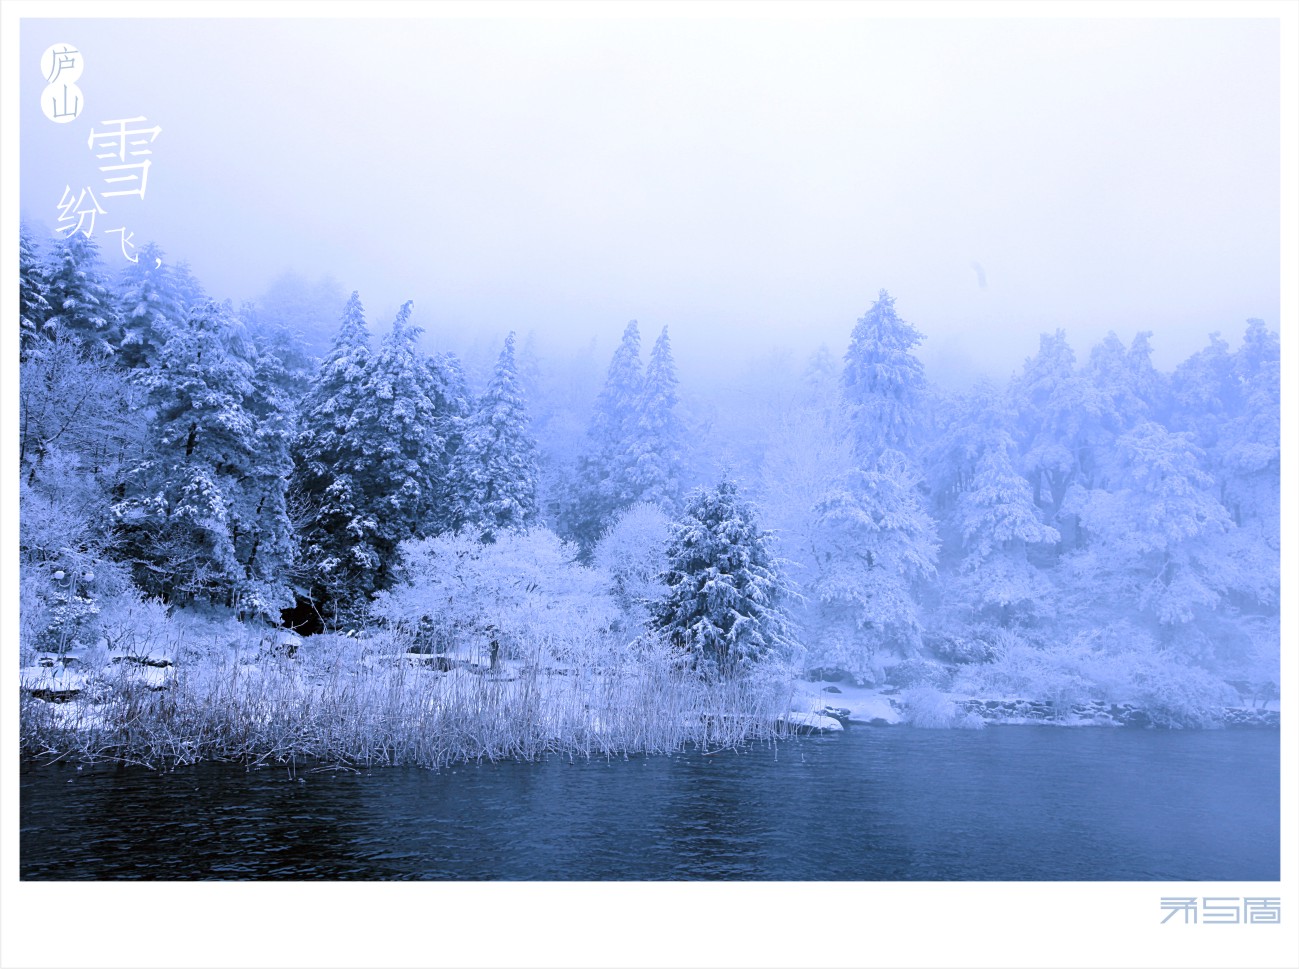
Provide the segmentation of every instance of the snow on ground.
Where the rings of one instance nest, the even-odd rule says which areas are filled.
[[[60,666],[47,667],[37,666],[20,669],[20,684],[22,689],[30,691],[44,690],[57,692],[78,691],[84,688],[87,682],[87,676]]]
[[[850,722],[858,722],[878,725],[885,724],[896,724],[902,722],[901,712],[895,698],[885,694],[881,689],[872,687],[859,687],[847,682],[832,683],[801,681],[796,681],[800,699],[795,704],[796,708],[808,710],[814,712],[829,707],[848,711],[847,718]],[[827,692],[826,687],[832,687],[835,692]]]
[[[830,717],[812,713],[792,711],[777,719],[796,728],[826,732],[835,732],[843,730],[843,726],[836,720]]]

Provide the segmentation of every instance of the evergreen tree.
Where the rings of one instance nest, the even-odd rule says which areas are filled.
[[[924,453],[930,496],[939,512],[951,513],[961,496],[971,488],[981,459],[989,447],[1014,446],[1007,439],[1014,420],[1002,388],[982,379],[970,392],[940,396],[935,411],[943,417]]]
[[[677,378],[667,331],[665,326],[652,349],[628,443],[629,459],[629,492],[635,500],[651,502],[669,512],[674,511],[680,495],[683,474],[681,452],[683,443],[680,423],[675,412]]]
[[[1013,469],[1009,436],[1003,433],[997,443],[983,452],[968,490],[958,499],[957,516],[966,552],[962,567],[965,580],[961,589],[973,613],[988,610],[1004,626],[1018,615],[1036,611],[1051,597],[1051,586],[1043,573],[1028,561],[1028,547],[1059,542],[1059,531],[1039,521],[1028,483]]]
[[[1038,354],[1026,361],[1023,372],[1011,385],[1011,400],[1017,414],[1015,432],[1020,455],[1020,469],[1030,483],[1035,504],[1042,510],[1045,522],[1057,528],[1068,546],[1074,546],[1077,533],[1073,516],[1062,514],[1068,490],[1083,476],[1082,460],[1088,437],[1088,424],[1097,409],[1096,400],[1085,377],[1077,371],[1075,355],[1061,329],[1053,334],[1041,334]]]
[[[1153,366],[1150,339],[1153,334],[1149,331],[1138,332],[1127,348],[1112,330],[1092,349],[1088,364],[1084,371],[1093,390],[1104,402],[1098,414],[1115,433],[1123,433],[1138,421],[1154,417],[1166,396],[1165,379]]]
[[[391,331],[368,366],[354,419],[363,459],[353,474],[353,483],[376,559],[373,572],[359,576],[360,590],[367,595],[388,585],[398,564],[398,545],[405,540],[435,534],[441,512],[436,503],[444,491],[448,471],[446,426],[440,419],[430,385],[428,367],[416,348],[421,329],[410,323],[411,301],[402,305]]]
[[[611,361],[603,388],[597,398],[588,428],[585,449],[578,462],[574,492],[562,517],[567,535],[589,552],[615,513],[633,503],[637,493],[632,474],[633,467],[630,443],[634,438],[643,385],[639,330],[636,320],[631,320]]]
[[[808,361],[803,373],[799,394],[800,402],[807,406],[814,406],[824,410],[836,408],[840,402],[841,368],[839,362],[826,344],[822,343]]]
[[[425,361],[423,377],[426,395],[432,403],[436,415],[433,427],[434,439],[440,442],[441,454],[436,471],[436,493],[424,530],[427,535],[460,529],[468,519],[468,500],[473,497],[463,479],[465,464],[462,454],[472,415],[472,399],[463,367],[453,353],[441,353]]]
[[[282,362],[269,345],[255,339],[251,346],[253,367],[250,393],[243,403],[254,423],[253,451],[248,471],[237,480],[231,508],[231,539],[243,575],[236,585],[237,601],[244,612],[280,622],[280,611],[292,605],[288,577],[294,574],[296,559],[295,537],[288,506],[288,489],[293,470],[292,446],[297,414],[290,395],[291,382]]]
[[[514,336],[512,332],[507,338],[490,383],[475,407],[460,453],[462,495],[465,501],[464,523],[479,531],[485,541],[493,541],[500,531],[524,531],[537,520],[537,447],[530,433],[528,416],[514,359]]]
[[[155,243],[149,243],[139,250],[139,261],[128,264],[120,273],[117,285],[117,302],[122,323],[122,335],[118,361],[120,365],[129,369],[154,366],[157,362],[160,347],[172,329],[183,324],[191,308],[205,299],[202,289],[184,264],[174,266],[164,261],[164,253]]]
[[[1072,491],[1070,498],[1087,540],[1069,559],[1065,575],[1072,593],[1091,602],[1079,602],[1080,609],[1095,609],[1097,603],[1134,606],[1161,626],[1166,637],[1176,627],[1190,622],[1201,610],[1215,608],[1224,590],[1225,564],[1213,552],[1214,540],[1227,532],[1233,523],[1214,494],[1212,478],[1202,469],[1203,454],[1184,433],[1171,433],[1157,423],[1145,420],[1115,441],[1115,459],[1096,488]]]
[[[20,265],[19,284],[20,360],[25,361],[37,347],[36,341],[52,312],[49,300],[50,284],[40,251],[26,223],[20,225]]]
[[[1279,338],[1260,319],[1250,319],[1240,349],[1233,355],[1231,381],[1240,401],[1239,408],[1232,414],[1223,430],[1218,459],[1223,487],[1223,498],[1238,524],[1258,519],[1275,523],[1280,519],[1280,449],[1281,359]]]
[[[916,483],[902,454],[887,449],[867,468],[852,471],[817,504],[817,548],[819,572],[814,589],[820,612],[822,636],[818,652],[808,658],[812,665],[840,669],[863,681],[877,676],[877,654],[888,651],[906,654],[918,647],[921,629],[916,595],[919,582],[935,575],[937,540],[934,525],[917,496]]]
[[[243,482],[253,475],[258,457],[256,420],[245,405],[254,392],[252,364],[229,349],[238,336],[238,324],[228,303],[210,302],[192,312],[184,325],[172,331],[162,346],[157,367],[145,371],[142,379],[153,412],[151,452],[126,474],[115,511],[139,584],[146,592],[173,603],[201,599],[235,606],[236,590],[245,574],[232,528]]]
[[[371,364],[368,328],[358,293],[353,292],[344,310],[331,350],[322,363],[301,408],[300,431],[294,443],[292,493],[302,521],[299,544],[304,561],[311,570],[311,598],[323,606],[364,585],[363,577],[379,566],[379,554],[376,548],[376,522],[368,513],[362,486],[368,463],[367,429],[360,422]]]
[[[707,675],[741,673],[776,650],[796,648],[783,607],[788,590],[771,547],[770,534],[757,528],[755,507],[740,498],[735,483],[724,478],[715,489],[698,489],[689,496],[682,514],[675,524],[667,552],[666,593],[652,605],[652,626],[666,635],[672,644],[688,653],[696,669]]]
[[[54,245],[48,272],[48,300],[51,310],[42,330],[54,339],[72,341],[87,352],[110,355],[116,351],[121,339],[120,322],[113,297],[101,267],[98,247],[94,240],[78,232]]]
[[[846,356],[842,379],[844,397],[852,417],[860,459],[866,464],[887,448],[904,452],[912,445],[925,383],[923,366],[911,351],[924,338],[914,327],[899,318],[894,308],[894,298],[882,289],[877,300],[855,326]]]
[[[1242,346],[1233,354],[1217,334],[1212,335],[1210,345],[1185,362],[1174,374],[1173,384],[1176,401],[1175,426],[1187,429],[1206,456],[1206,467],[1214,477],[1214,492],[1237,526],[1213,542],[1216,574],[1226,589],[1231,607],[1249,614],[1273,616],[1279,602],[1280,502],[1280,361],[1278,338],[1259,320],[1249,320]]]

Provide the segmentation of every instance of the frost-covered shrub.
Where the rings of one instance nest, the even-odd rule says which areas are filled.
[[[101,614],[101,626],[106,644],[110,651],[130,655],[173,654],[181,636],[181,627],[170,617],[167,607],[155,599],[142,599],[139,594],[132,591],[105,600]]]
[[[1002,629],[976,628],[957,632],[941,632],[926,638],[926,643],[936,656],[949,662],[961,664],[992,662],[1004,654],[1007,642]]]
[[[505,657],[587,659],[614,647],[609,632],[617,609],[607,591],[608,578],[576,561],[576,549],[564,543],[550,531],[538,528],[526,533],[502,533],[493,544],[484,544],[471,534],[445,535],[402,544],[403,576],[393,588],[377,594],[371,612],[397,634],[405,636],[407,649],[427,634],[438,638],[438,651],[466,648],[484,649],[494,640]]]
[[[812,638],[806,653],[806,671],[804,675],[811,679],[834,680],[847,679],[858,685],[873,686],[883,682],[886,676],[885,654],[864,650],[856,640],[843,637],[836,628],[820,628]]]
[[[1205,671],[1166,661],[1149,663],[1141,676],[1136,695],[1137,705],[1147,713],[1155,725],[1176,728],[1195,728],[1221,725],[1225,709],[1239,702],[1237,693],[1224,682]]]
[[[927,686],[933,687],[942,685],[949,681],[949,673],[942,665],[919,658],[910,658],[902,661],[889,668],[887,672],[888,683],[901,687]]]
[[[1123,621],[1088,630],[1052,648],[1045,649],[1014,642],[994,663],[962,667],[953,681],[953,690],[973,696],[1012,696],[1053,702],[1062,714],[1073,705],[1097,699],[1112,703],[1129,703],[1144,711],[1156,725],[1170,727],[1202,727],[1220,723],[1224,708],[1240,703],[1238,692],[1211,671],[1190,663],[1170,649],[1161,647],[1153,636]]]
[[[19,578],[19,644],[23,666],[30,664],[34,658],[31,654],[40,648],[40,637],[51,621],[45,595],[47,580],[27,569],[22,569]]]
[[[958,709],[950,698],[931,686],[917,685],[908,690],[903,697],[904,716],[905,722],[913,726],[924,728],[947,729],[956,725],[958,718]]]
[[[89,647],[97,643],[102,636],[100,612],[105,602],[122,595],[135,596],[119,566],[96,555],[64,548],[57,557],[50,561],[24,567],[21,606],[24,611],[22,626],[25,646],[32,649],[60,652]]]
[[[952,691],[976,697],[1013,697],[1053,701],[1060,710],[1089,698],[1090,682],[1078,673],[1075,660],[1060,652],[1036,648],[1022,641],[1008,643],[1000,657],[992,663],[963,666],[955,673],[951,686]]]
[[[650,616],[646,603],[661,596],[665,590],[661,575],[668,567],[667,545],[672,533],[672,521],[659,507],[641,501],[626,509],[605,532],[595,547],[592,557],[593,567],[610,578],[612,594],[633,625],[640,626]]]

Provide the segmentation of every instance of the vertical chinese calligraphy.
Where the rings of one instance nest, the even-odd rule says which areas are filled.
[[[77,192],[68,184],[56,208],[60,211],[55,234],[68,238],[77,233],[92,237],[97,216],[108,216],[108,211],[100,200],[133,196],[143,200],[146,194],[153,153],[150,147],[162,131],[158,124],[150,126],[145,116],[100,121],[100,129],[91,128],[86,144],[99,161],[104,183],[97,194],[88,186]],[[75,84],[85,67],[81,51],[67,43],[51,45],[42,55],[41,67],[47,86],[42,96],[42,109],[48,118],[59,123],[70,123],[80,114],[84,105],[80,89]],[[124,225],[104,230],[110,234],[118,234],[123,258],[136,263],[134,234]]]
[[[81,52],[70,44],[58,43],[47,48],[41,59],[41,68],[46,84],[41,96],[41,108],[46,117],[55,123],[64,124],[75,120],[83,110],[84,100],[81,90],[75,83],[82,73],[84,62]]]

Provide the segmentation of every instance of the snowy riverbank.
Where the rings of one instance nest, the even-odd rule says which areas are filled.
[[[872,688],[793,679],[774,670],[764,676],[709,682],[684,671],[662,656],[628,655],[618,664],[587,668],[516,657],[497,661],[473,651],[443,654],[410,653],[382,634],[359,638],[330,634],[302,641],[276,634],[257,639],[176,642],[169,648],[129,652],[81,651],[59,656],[36,653],[19,673],[23,750],[46,759],[109,760],[154,764],[209,759],[257,762],[303,759],[349,764],[441,766],[465,760],[531,758],[553,753],[587,757],[666,752],[688,745],[724,747],[804,733],[831,733],[847,727],[909,725],[922,727],[979,729],[987,725],[1169,726],[1166,713],[1129,702],[1095,699],[1065,703],[1037,697],[975,697],[926,686]],[[1199,726],[1278,726],[1280,705],[1274,700],[1254,708],[1223,706],[1200,716]]]
[[[1160,721],[1160,715],[1142,708],[1139,704],[1098,699],[1075,703],[1063,703],[1026,697],[979,697],[938,691],[931,688],[861,687],[842,682],[831,684],[799,680],[796,701],[797,708],[830,713],[849,726],[886,726],[904,724],[942,728],[979,728],[986,725],[1111,726],[1142,727],[1168,726]],[[1280,701],[1272,699],[1254,706],[1222,707],[1208,726],[1277,728],[1280,723]]]
[[[533,759],[544,755],[601,756],[669,752],[685,746],[727,747],[804,732],[840,729],[839,722],[794,707],[794,691],[788,679],[770,676],[716,681],[701,680],[662,655],[629,655],[619,663],[586,669],[533,658],[503,658],[493,667],[488,657],[470,651],[440,655],[409,653],[385,635],[356,638],[328,633],[289,645],[276,638],[180,643],[129,658],[87,651],[62,657],[34,656],[20,674],[22,747],[27,753],[47,759],[108,760],[154,764],[212,759],[257,762],[303,759],[343,764],[441,766],[468,760]]]

